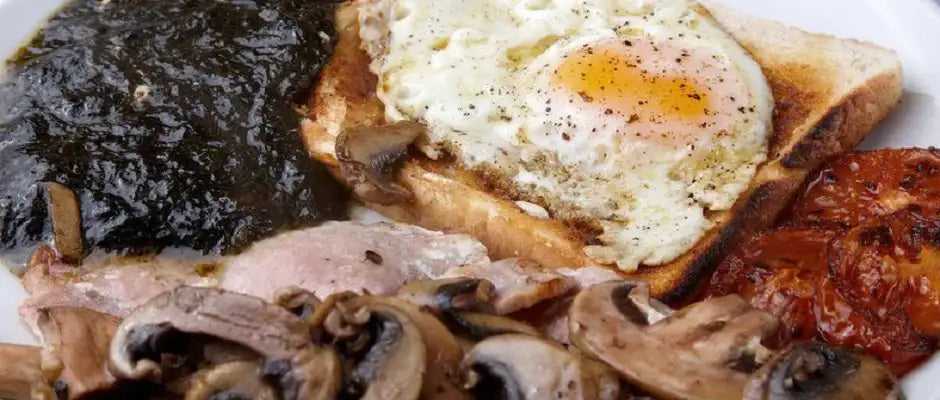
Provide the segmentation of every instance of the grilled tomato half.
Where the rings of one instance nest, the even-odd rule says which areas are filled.
[[[860,348],[886,361],[896,373],[905,373],[934,353],[940,332],[940,216],[940,153],[932,149],[905,149],[850,153],[831,160],[811,179],[782,223],[741,243],[718,267],[710,282],[707,295],[716,296],[738,292],[756,306],[782,318],[777,340],[780,346],[794,340],[820,339],[836,345]]]

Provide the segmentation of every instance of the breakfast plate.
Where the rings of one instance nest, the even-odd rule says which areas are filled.
[[[802,0],[786,1],[718,0],[744,12],[776,20],[811,31],[830,33],[837,36],[863,39],[896,51],[904,68],[905,89],[900,106],[892,116],[876,128],[862,144],[862,148],[875,148],[917,146],[924,147],[940,145],[937,134],[940,130],[940,52],[935,51],[935,41],[940,35],[940,5],[932,0],[907,0],[903,1],[883,0],[834,0],[826,1]],[[9,55],[50,11],[59,4],[59,0],[0,0],[0,25],[4,26],[4,33],[0,38],[0,52]],[[26,294],[14,276],[4,271],[0,273],[0,342],[35,343],[35,339],[19,321],[16,309]],[[940,389],[932,382],[940,377],[940,358],[936,358],[905,378],[904,389],[910,399],[940,399]],[[362,215],[365,220],[372,216]]]

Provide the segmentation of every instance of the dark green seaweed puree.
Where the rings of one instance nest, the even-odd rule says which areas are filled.
[[[23,255],[47,235],[46,211],[36,183],[54,180],[74,190],[80,198],[86,246],[122,250],[150,250],[170,246],[181,246],[215,252],[237,248],[276,231],[344,217],[346,194],[322,166],[309,159],[297,131],[300,117],[293,104],[302,102],[334,44],[332,5],[314,0],[76,0],[64,6],[8,64],[0,89],[0,253]]]

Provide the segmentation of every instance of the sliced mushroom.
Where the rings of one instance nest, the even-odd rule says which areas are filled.
[[[422,379],[426,369],[427,349],[419,329],[406,312],[399,308],[380,299],[362,296],[339,303],[326,319],[328,332],[335,333],[330,329],[334,326],[344,327],[342,333],[347,340],[343,343],[346,347],[344,352],[355,365],[348,374],[344,393],[349,397],[367,399],[417,399],[422,389]],[[343,324],[330,324],[336,314],[343,319]],[[349,334],[350,329],[358,329],[357,334]]]
[[[0,398],[16,400],[51,400],[57,397],[42,370],[41,351],[39,347],[10,344],[0,344],[0,394]]]
[[[478,340],[493,336],[514,333],[535,336],[541,336],[540,332],[534,327],[524,322],[508,317],[482,313],[468,312],[454,312],[447,315],[445,319],[454,330],[460,332]]]
[[[569,320],[569,310],[574,298],[574,294],[555,301],[531,319],[534,325],[540,332],[543,336],[560,344],[569,349],[572,345],[570,338],[568,322]]]
[[[406,312],[420,331],[426,347],[427,353],[426,371],[423,381],[422,398],[445,400],[450,399],[471,399],[470,395],[462,390],[459,385],[460,379],[460,364],[463,358],[463,352],[455,336],[438,319],[431,315],[423,312],[416,306],[406,301],[394,298],[384,298],[385,301],[398,307]]]
[[[357,196],[366,201],[382,204],[393,204],[411,199],[411,193],[404,187],[395,182],[395,175],[405,159],[408,146],[424,132],[424,127],[414,122],[403,121],[383,126],[363,126],[348,128],[342,131],[336,140],[335,151],[343,174]]]
[[[286,309],[253,297],[216,289],[187,287],[183,286],[155,297],[124,320],[118,328],[110,349],[110,366],[113,373],[120,378],[134,380],[149,380],[173,386],[170,382],[183,381],[196,368],[213,368],[211,364],[221,364],[241,361],[279,363],[285,367],[278,371],[277,378],[284,399],[331,399],[338,393],[340,382],[338,359],[330,356],[332,349],[315,347],[311,342],[308,327],[303,321]],[[307,364],[312,360],[320,360],[322,364],[313,369]],[[317,388],[310,389],[312,382],[317,384]],[[179,391],[186,391],[185,384]]]
[[[128,379],[161,379],[161,369],[158,363],[161,354],[174,352],[185,342],[185,336],[190,334],[203,335],[243,345],[270,359],[288,359],[309,344],[309,334],[303,321],[286,310],[253,297],[215,289],[182,286],[158,296],[149,301],[124,320],[119,327],[111,346],[111,368],[118,377]]]
[[[512,334],[491,337],[476,344],[467,355],[464,363],[468,371],[468,386],[474,390],[477,399],[582,399],[587,400],[616,399],[619,392],[619,382],[613,371],[601,364],[571,353],[559,346],[543,339],[527,335]]]
[[[397,291],[397,297],[404,299],[420,307],[424,310],[438,314],[442,311],[459,310],[472,310],[487,307],[492,295],[493,285],[486,280],[467,278],[448,278],[450,279],[425,280],[410,282]]]
[[[331,400],[336,398],[341,388],[343,370],[337,353],[331,348],[313,346],[306,349],[294,356],[290,362],[278,361],[265,363],[264,375],[270,379],[274,379],[278,382],[281,389],[282,399],[301,400]]]
[[[745,400],[808,400],[812,399],[827,400],[888,400],[901,398],[897,380],[881,362],[869,356],[816,343],[802,343],[792,347],[765,364],[748,382],[744,397]]]
[[[468,278],[451,278],[442,280],[413,282],[400,290],[398,296],[408,300],[437,315],[453,330],[477,340],[496,335],[512,333],[539,335],[537,329],[523,322],[511,318],[483,312],[475,312],[470,310],[492,311],[492,306],[488,303],[493,287],[488,281]]]
[[[198,372],[190,378],[189,389],[184,396],[185,400],[207,400],[221,397],[239,399],[275,400],[279,398],[277,390],[263,381],[259,363],[250,361],[234,361],[213,366]]]
[[[452,268],[445,272],[442,278],[460,277],[480,279],[484,279],[492,285],[491,302],[494,314],[505,315],[532,307],[545,301],[559,297],[574,288],[577,284],[574,279],[551,270],[546,269],[541,265],[531,260],[520,258],[510,258],[493,262],[483,263],[475,263]]]
[[[610,365],[628,381],[658,397],[673,399],[711,399],[740,398],[749,374],[769,353],[759,342],[777,329],[777,320],[770,315],[753,308],[738,296],[730,296],[712,299],[691,305],[675,313],[650,297],[647,283],[624,281],[599,284],[581,292],[575,298],[569,312],[569,328],[572,342],[585,353]]]
[[[414,372],[420,371],[417,376],[420,387],[421,398],[448,399],[470,399],[469,394],[459,389],[459,369],[463,354],[457,341],[442,323],[431,315],[423,312],[416,305],[397,298],[385,297],[362,296],[347,300],[340,306],[347,314],[352,313],[353,319],[362,318],[363,310],[373,315],[377,312],[395,316],[407,324],[415,327],[425,351],[424,363],[419,369],[408,371],[394,360],[387,357],[388,366],[393,369],[398,378],[404,378],[403,374],[412,374],[408,379],[415,379]],[[382,387],[377,385],[388,385],[389,382],[372,381],[367,392],[384,393]],[[377,347],[373,342],[369,352]]]
[[[47,210],[51,224],[54,245],[64,262],[75,264],[80,262],[84,255],[83,244],[83,233],[81,229],[81,217],[79,203],[73,191],[63,185],[53,182],[45,182],[40,184],[44,194]]]
[[[118,318],[83,308],[58,307],[44,310],[40,313],[39,326],[43,336],[43,340],[51,351],[55,353],[62,366],[59,385],[67,389],[67,398],[72,399],[83,398],[114,389],[117,382],[108,370],[109,345],[120,321]]]
[[[304,320],[308,320],[316,315],[316,311],[322,304],[319,298],[314,294],[308,291],[295,286],[281,290],[275,297],[274,303],[287,309]]]

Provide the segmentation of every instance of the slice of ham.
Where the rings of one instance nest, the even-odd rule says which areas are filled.
[[[568,268],[555,269],[555,272],[573,279],[578,291],[585,289],[596,284],[617,280],[622,280],[625,278],[617,272],[611,269],[597,266],[589,266],[574,269]]]
[[[47,352],[54,354],[63,369],[58,379],[66,384],[69,399],[94,398],[96,392],[106,390],[117,382],[105,366],[107,365],[111,340],[121,321],[116,317],[82,308],[64,307],[52,307],[44,310],[39,325]]]
[[[333,293],[348,291],[378,295],[392,295],[405,284],[412,281],[459,277],[486,279],[494,285],[494,306],[498,314],[507,314],[594,284],[621,278],[618,274],[606,268],[592,267],[577,269],[545,270],[535,263],[520,259],[510,259],[491,262],[483,245],[468,235],[440,233],[409,225],[389,223],[328,222],[317,227],[284,233],[257,243],[238,256],[189,259],[170,256],[160,256],[142,260],[105,261],[91,262],[79,267],[58,263],[52,254],[36,256],[24,279],[24,285],[31,295],[21,306],[20,313],[29,326],[38,332],[36,323],[40,310],[56,307],[80,307],[122,318],[156,295],[182,285],[221,288],[271,300],[282,290],[292,286],[308,290],[322,299]]]
[[[181,285],[200,286],[215,286],[219,280],[211,274],[200,275],[199,271],[205,271],[207,266],[218,268],[221,258],[187,260],[169,257],[156,257],[149,260],[125,261],[116,263],[102,261],[77,267],[58,262],[33,264],[27,271],[22,281],[30,295],[20,306],[20,316],[34,332],[39,332],[37,322],[40,310],[58,307],[77,307],[115,316],[124,317],[139,306],[159,294]]]
[[[228,263],[221,280],[221,288],[272,300],[278,291],[288,286],[297,286],[324,298],[330,294],[343,291],[366,292],[375,295],[392,295],[406,282],[424,279],[436,279],[452,267],[468,264],[490,263],[486,249],[480,242],[466,235],[440,233],[409,225],[382,223],[367,225],[345,222],[330,222],[316,228],[286,233],[258,243]]]
[[[385,223],[367,224],[351,222],[329,222],[316,227],[282,234],[259,242],[238,256],[197,259],[184,259],[162,256],[136,262],[98,262],[76,267],[56,262],[53,256],[36,257],[24,278],[24,285],[31,294],[21,305],[20,314],[34,332],[39,332],[36,323],[40,310],[53,307],[80,307],[122,318],[142,304],[159,294],[181,285],[198,286],[214,286],[271,300],[283,287],[296,286],[310,291],[321,297],[340,291],[368,292],[377,295],[392,294],[405,282],[422,279],[435,279],[452,267],[468,264],[490,263],[486,250],[479,242],[466,235],[439,233],[408,225]]]

